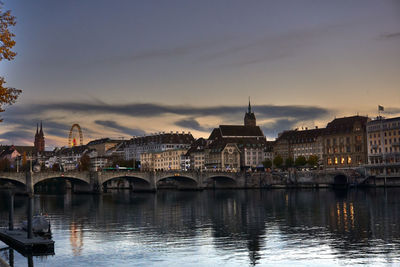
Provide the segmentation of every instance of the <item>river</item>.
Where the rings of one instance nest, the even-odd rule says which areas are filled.
[[[308,190],[216,190],[194,191],[159,191],[155,193],[137,193],[126,191],[114,191],[101,195],[36,195],[34,205],[35,213],[46,213],[50,218],[55,246],[55,256],[33,257],[33,266],[258,266],[295,266],[388,265],[400,265],[400,188],[378,189],[335,191],[330,189]],[[8,222],[7,194],[0,192],[0,226],[6,226]],[[15,202],[16,221],[23,220],[27,205],[25,198],[18,195]],[[28,266],[27,258],[14,251],[14,266]],[[9,250],[2,250],[0,256],[8,262]],[[0,249],[7,246],[0,242]]]

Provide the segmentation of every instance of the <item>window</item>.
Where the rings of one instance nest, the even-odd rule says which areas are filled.
[[[330,158],[328,158],[328,162],[327,160],[328,165],[332,165],[332,159]]]
[[[339,164],[338,163],[338,158],[336,156],[334,159],[335,165]]]
[[[341,157],[341,163],[342,165],[345,164],[345,158],[343,157]]]

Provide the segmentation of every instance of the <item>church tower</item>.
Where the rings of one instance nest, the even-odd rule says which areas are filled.
[[[34,147],[36,152],[43,152],[45,149],[45,140],[42,125],[42,121],[40,124],[40,131],[37,123],[37,128],[35,136]]]
[[[249,97],[249,101],[248,110],[245,115],[244,120],[244,126],[256,126],[256,118],[254,114],[251,109],[250,99]]]

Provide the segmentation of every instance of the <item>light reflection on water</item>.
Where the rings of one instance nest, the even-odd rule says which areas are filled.
[[[34,266],[179,266],[215,266],[219,265],[240,266],[294,266],[305,265],[321,266],[344,265],[387,265],[400,264],[400,214],[400,189],[376,189],[342,192],[327,190],[228,190],[195,192],[161,191],[156,194],[142,194],[125,191],[114,192],[103,195],[42,195],[35,198],[35,211],[48,213],[52,224],[53,238],[56,242],[55,256],[34,258]],[[6,225],[8,217],[6,195],[0,193],[0,225]],[[16,220],[22,220],[26,205],[24,199],[16,197]],[[15,266],[26,266],[27,260],[15,251]],[[3,259],[9,255],[4,250],[0,255]],[[0,248],[6,246],[1,243]]]

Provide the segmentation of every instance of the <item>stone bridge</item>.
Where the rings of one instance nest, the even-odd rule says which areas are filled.
[[[86,191],[99,192],[108,186],[114,181],[123,181],[127,182],[133,190],[155,191],[157,188],[174,184],[174,188],[183,189],[224,188],[250,188],[265,187],[277,185],[285,186],[296,185],[306,185],[310,184],[331,186],[329,185],[345,185],[353,183],[360,183],[364,178],[361,173],[354,170],[332,170],[300,172],[292,169],[290,172],[267,173],[261,172],[257,173],[235,172],[202,172],[178,171],[156,172],[137,172],[133,171],[95,172],[82,171],[58,172],[50,172],[24,173],[8,172],[0,173],[0,181],[13,183],[18,185],[32,187],[42,182],[49,181],[53,179],[64,179],[72,183],[86,186]]]

